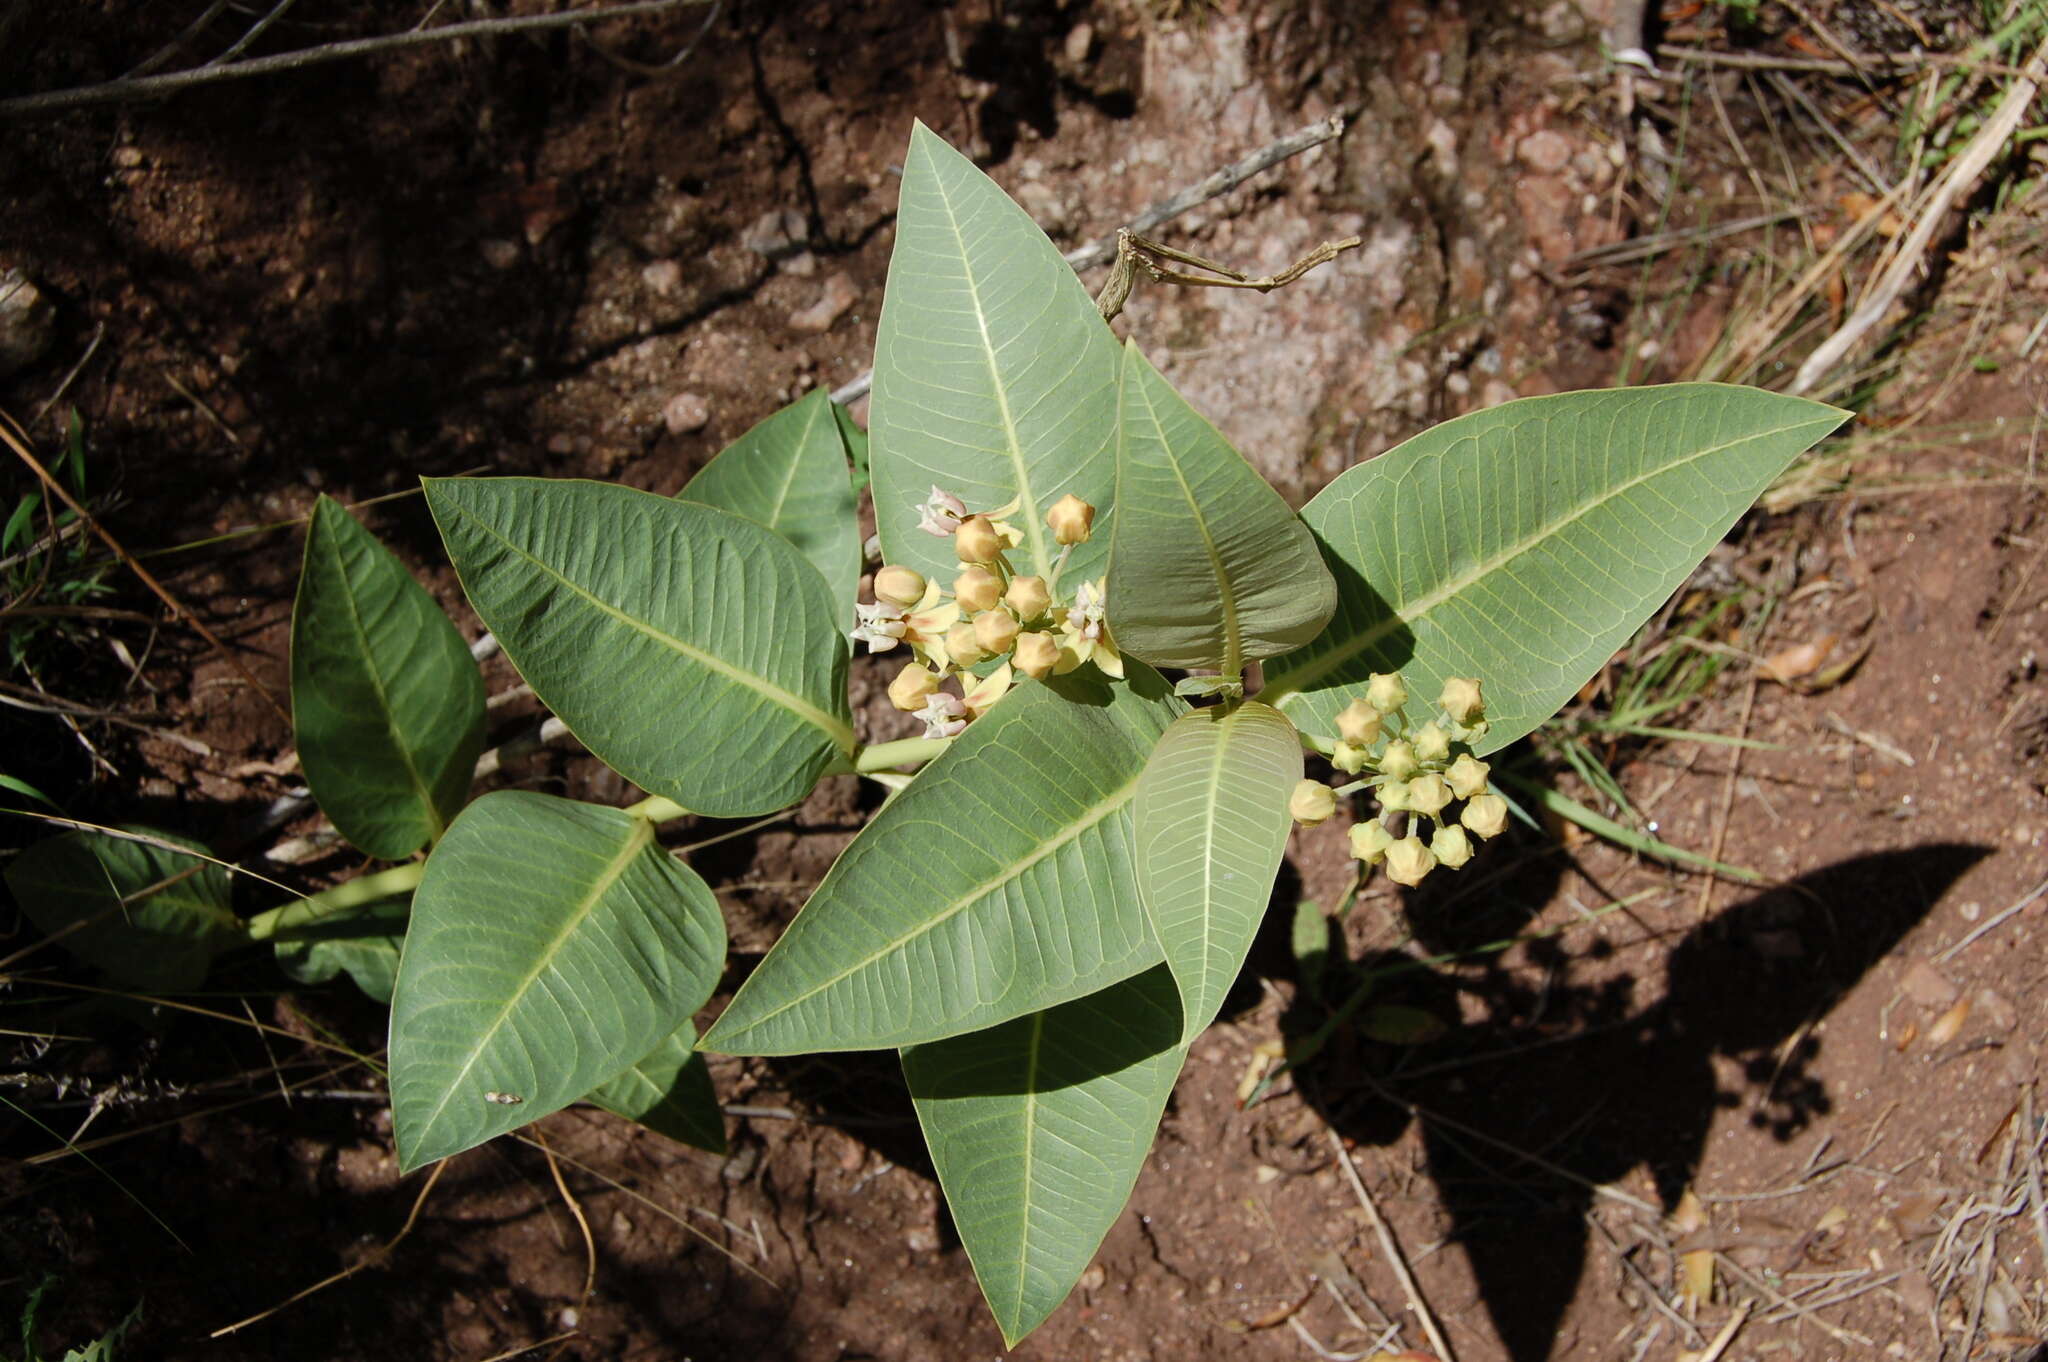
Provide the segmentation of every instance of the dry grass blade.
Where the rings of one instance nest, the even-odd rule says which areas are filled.
[[[1412,1274],[1396,1240],[1380,1214],[1353,1161],[1341,1135],[1331,1128],[1328,1134],[1354,1192],[1366,1213],[1388,1262],[1398,1277],[1421,1326],[1442,1362],[1455,1362],[1455,1358]]]
[[[556,1157],[539,1127],[534,1128],[534,1142],[543,1155],[557,1191],[567,1206],[578,1228],[586,1253],[586,1272],[577,1307],[578,1317],[587,1309],[594,1289],[597,1266],[597,1250],[589,1223],[580,1203],[568,1187]],[[575,1336],[575,1330],[558,1336],[560,1340],[549,1357],[557,1357],[569,1339]]]

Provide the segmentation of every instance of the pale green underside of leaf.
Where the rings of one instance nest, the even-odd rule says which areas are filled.
[[[410,911],[410,894],[372,902],[342,915],[326,919],[275,941],[274,952],[281,970],[298,983],[310,985],[328,983],[345,972],[369,998],[388,1005],[391,1001]]]
[[[1176,1042],[1182,1026],[1172,981],[1165,969],[1153,969],[1097,993],[992,1029],[902,1051],[906,1080],[954,1222],[1007,1345],[1015,1345],[1065,1299],[1126,1204],[1186,1053]]]
[[[5,870],[6,884],[26,916],[46,934],[63,933],[60,946],[125,985],[145,991],[180,991],[198,987],[215,955],[244,939],[231,909],[228,874],[222,867],[166,848],[80,830],[30,845]],[[198,849],[200,844],[136,824],[123,829]],[[176,875],[182,878],[148,896],[120,902]]]
[[[1133,663],[1130,684],[1107,685],[1090,668],[1047,683],[1026,682],[978,720],[861,831],[704,1040],[704,1048],[730,1053],[771,1054],[898,1047],[974,1031],[1097,990],[1157,963],[1161,957],[1138,899],[1131,864],[1129,804],[1148,754],[1181,706],[1152,671]]]
[[[839,616],[850,629],[860,569],[859,538],[854,491],[839,425],[826,390],[818,389],[761,421],[715,457],[682,489],[680,499],[724,509],[772,530],[797,548],[824,576]]]
[[[1113,489],[1117,344],[1075,275],[1035,223],[980,171],[920,122],[906,157],[894,248],[878,330],[870,426],[873,494],[884,558],[948,580],[959,570],[952,544],[918,529],[919,507],[935,484],[961,497],[970,510],[987,511],[1020,499],[1013,521],[1026,537],[1010,558],[1020,572],[1049,577],[1057,551],[1043,515],[1068,492],[1106,511]],[[1066,580],[1098,575],[1107,543],[1107,514],[1098,517],[1092,542],[1075,547]]]
[[[729,512],[611,485],[570,479],[428,479],[427,497],[472,604],[537,694],[595,755],[643,788],[705,815],[743,816],[785,807],[807,794],[834,753],[850,751],[853,737],[846,696],[846,628],[822,576],[782,537]]]
[[[725,934],[716,901],[701,880],[657,845],[652,823],[627,813],[528,792],[499,792],[483,796],[464,811],[435,850],[417,892],[393,1001],[390,1044],[393,1131],[405,1171],[473,1146],[576,1101],[653,1050],[705,1002],[723,964]]]
[[[1848,413],[1803,399],[1719,384],[1682,384],[1524,399],[1445,423],[1340,476],[1302,510],[1340,584],[1338,615],[1319,640],[1265,665],[1266,697],[1310,734],[1334,735],[1336,712],[1362,693],[1370,673],[1401,670],[1412,695],[1429,705],[1448,676],[1474,676],[1483,680],[1491,729],[1478,749],[1491,752],[1525,734],[1557,710],[1676,588],[1788,463],[1848,418]]]
[[[308,785],[322,809],[351,844],[379,859],[402,860],[439,835],[466,802],[483,736],[486,698],[480,674],[460,634],[403,565],[339,504],[322,495],[312,516],[292,624],[291,677],[295,738]]]
[[[1124,349],[1120,386],[1118,472],[1108,584],[1111,630],[1121,650],[1159,666],[1218,668],[1233,678],[1244,664],[1296,648],[1316,637],[1336,607],[1336,586],[1306,525],[1212,425],[1184,400],[1131,342]]]
[[[1180,1041],[1189,1042],[1214,1019],[1237,976],[1263,918],[1291,828],[1288,800],[1305,767],[1295,727],[1275,709],[1248,701],[1227,715],[1214,707],[1185,714],[1168,729],[1148,763],[1133,803],[1137,885],[1179,991],[1185,1029]]]
[[[679,1142],[722,1155],[727,1149],[723,1117],[703,1055],[695,1051],[695,1026],[686,1022],[639,1061],[586,1095],[586,1101]]]

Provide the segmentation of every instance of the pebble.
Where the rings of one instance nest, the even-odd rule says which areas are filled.
[[[822,332],[830,329],[858,299],[858,291],[848,275],[839,271],[826,279],[821,297],[815,304],[792,315],[790,325],[796,330],[808,332]]]
[[[1958,996],[1958,988],[1927,961],[1921,960],[1913,963],[1900,978],[1900,989],[1913,1001],[1927,1007],[1946,1006]]]
[[[1095,40],[1095,31],[1090,23],[1080,22],[1070,29],[1065,37],[1064,52],[1068,62],[1079,65],[1086,62],[1092,54]]]
[[[1564,168],[1572,158],[1573,144],[1561,134],[1546,129],[1528,134],[1517,144],[1516,153],[1519,160],[1527,167],[1540,173],[1553,174]]]
[[[680,263],[673,260],[658,260],[644,267],[641,274],[644,283],[659,294],[672,294],[680,285],[682,274]]]
[[[520,247],[515,241],[501,238],[491,238],[480,243],[479,250],[486,263],[496,270],[509,270],[519,263]]]
[[[794,209],[768,210],[743,233],[740,243],[747,249],[772,260],[779,260],[801,251],[806,228],[804,216]]]
[[[0,375],[7,375],[37,362],[48,352],[54,337],[55,310],[47,298],[17,269],[0,270]]]
[[[699,394],[684,391],[671,397],[663,407],[663,420],[670,433],[678,435],[690,434],[702,430],[709,422],[711,413],[707,400]]]

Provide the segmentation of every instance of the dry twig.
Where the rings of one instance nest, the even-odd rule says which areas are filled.
[[[1442,1362],[1455,1362],[1454,1356],[1412,1274],[1397,1242],[1378,1211],[1375,1203],[1359,1174],[1341,1135],[1331,1128],[1328,1134],[1355,1194],[1364,1209],[1380,1243],[1382,1251],[1401,1282],[1421,1326]]]

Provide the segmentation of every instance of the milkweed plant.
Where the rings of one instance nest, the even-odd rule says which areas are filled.
[[[28,849],[6,876],[27,913],[82,958],[139,988],[191,989],[222,950],[260,942],[299,980],[349,976],[390,1007],[389,1082],[397,1155],[409,1172],[583,1101],[716,1151],[725,1130],[702,1057],[895,1049],[954,1223],[1005,1340],[1020,1340],[1064,1300],[1128,1198],[1190,1044],[1217,1015],[1265,913],[1292,824],[1325,821],[1351,796],[1350,850],[1403,885],[1458,869],[1507,819],[1485,759],[1553,713],[1676,588],[1770,482],[1848,413],[1761,390],[1697,383],[1529,398],[1452,420],[1341,474],[1297,513],[1099,312],[1052,244],[991,180],[921,125],[908,150],[865,434],[819,391],[766,418],[670,497],[590,481],[512,477],[426,479],[425,496],[470,603],[544,705],[647,799],[623,809],[515,789],[469,797],[484,730],[485,690],[461,635],[387,550],[331,499],[312,515],[292,628],[292,709],[305,780],[336,830],[385,869],[245,919],[232,912],[225,870],[185,855],[178,840],[72,833]],[[879,778],[893,790],[704,1035],[693,1026],[724,970],[727,934],[712,890],[659,836],[664,821],[763,816],[801,802],[822,779]],[[854,651],[879,655],[912,736],[868,742],[848,699]],[[871,492],[881,565],[865,600],[856,500]]]

